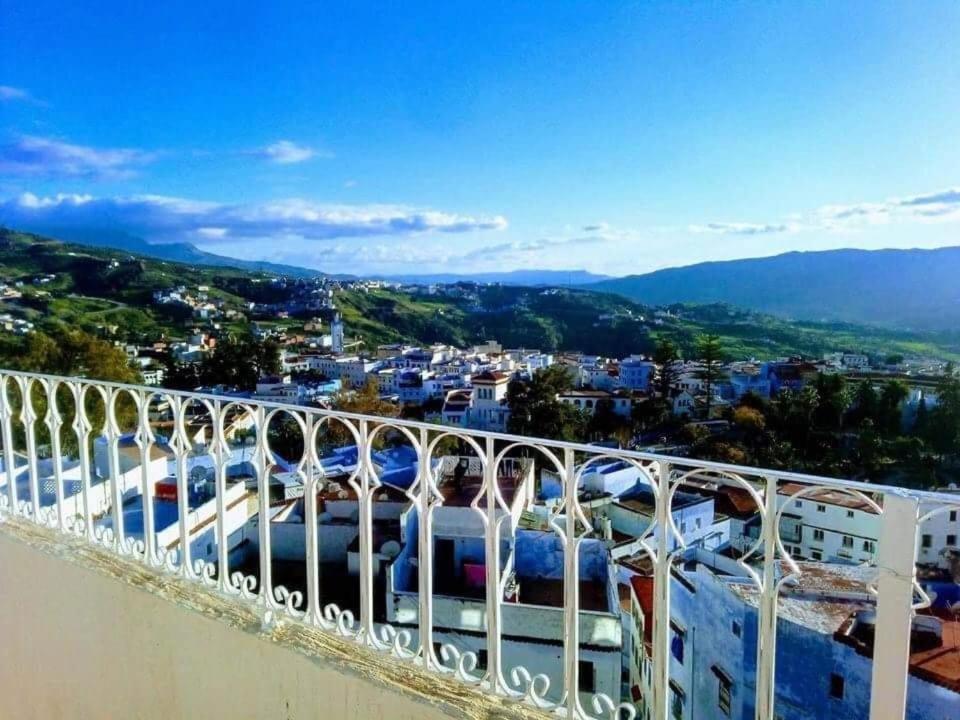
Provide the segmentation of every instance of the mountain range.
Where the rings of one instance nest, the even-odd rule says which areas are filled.
[[[609,276],[592,273],[584,270],[554,270],[522,269],[513,271],[472,273],[466,274],[446,273],[374,276],[378,279],[411,284],[451,284],[459,282],[494,283],[518,286],[563,286],[586,285],[599,282],[611,278]]]
[[[610,279],[587,285],[592,290],[616,293],[635,301],[656,305],[679,303],[724,303],[792,319],[865,323],[901,329],[930,330],[955,330],[960,328],[960,247],[946,247],[938,249],[868,250],[845,249],[815,252],[793,252],[769,257],[705,263]]]
[[[496,283],[515,286],[576,286],[599,292],[608,292],[651,305],[723,303],[788,319],[863,323],[899,329],[950,331],[960,328],[960,246],[935,249],[875,250],[849,249],[786,253],[769,257],[707,262],[622,277],[611,277],[580,270],[546,270],[530,269],[496,272],[375,275],[371,278],[414,284],[443,284],[461,282]],[[356,279],[356,275],[331,275],[318,270],[291,265],[240,259],[207,252],[188,242],[152,243],[127,233],[109,229],[58,227],[54,228],[29,228],[77,244],[115,249],[168,261],[214,267],[228,267],[300,277],[328,276],[343,279]]]
[[[309,277],[326,276],[338,279],[358,279],[356,274],[333,274],[305,267],[264,261],[245,260],[204,251],[189,242],[153,243],[131,234],[113,229],[67,226],[31,225],[17,229],[57,238],[63,241],[93,247],[109,248],[169,261],[216,267],[233,267],[246,270],[267,272],[295,277]],[[583,285],[604,280],[610,277],[581,270],[533,270],[463,274],[448,273],[392,275],[367,275],[372,279],[414,284],[450,284],[458,282],[496,283],[520,286],[562,286]]]
[[[216,267],[230,267],[253,271],[260,271],[296,277],[314,277],[324,275],[321,271],[297,266],[262,261],[244,260],[203,251],[189,242],[153,243],[125,232],[107,228],[72,227],[68,226],[34,226],[16,228],[56,238],[64,242],[93,247],[113,249],[163,260],[188,264]]]

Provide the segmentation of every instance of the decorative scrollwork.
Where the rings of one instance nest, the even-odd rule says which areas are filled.
[[[78,514],[66,516],[64,520],[64,526],[67,531],[79,537],[86,535],[87,524],[84,518]]]
[[[246,600],[255,602],[258,598],[258,593],[256,592],[257,582],[257,578],[252,575],[246,575],[239,571],[235,571],[229,577],[229,585],[231,589],[242,596]]]
[[[285,586],[279,585],[274,587],[273,592],[275,601],[280,604],[287,616],[296,619],[302,618],[306,613],[299,608],[303,605],[304,598],[302,591],[289,591]]]
[[[55,506],[42,506],[38,509],[37,518],[37,522],[50,528],[55,529],[59,527],[59,516]]]
[[[142,539],[131,536],[127,536],[123,540],[121,547],[121,552],[126,555],[141,558],[145,555],[146,549],[145,543]]]
[[[94,539],[103,546],[109,549],[113,549],[116,544],[116,537],[112,527],[104,526],[95,526],[94,531]]]
[[[598,693],[592,696],[591,702],[594,712],[599,717],[606,718],[606,720],[635,720],[636,716],[636,707],[625,702],[615,704],[609,696],[603,693]]]
[[[158,547],[155,551],[153,564],[156,568],[164,570],[172,574],[179,573],[179,551],[176,549],[168,549],[164,547]]]
[[[394,656],[403,660],[411,660],[419,656],[417,650],[411,648],[412,640],[412,635],[408,630],[404,629],[398,630],[391,625],[386,624],[379,627],[379,645],[382,649],[386,649]]]
[[[546,674],[540,673],[532,676],[523,665],[513,667],[510,673],[510,679],[512,684],[527,703],[542,709],[552,709],[558,707],[558,703],[550,701],[546,697],[550,689],[550,679]]]
[[[452,671],[457,679],[468,684],[478,684],[484,679],[483,675],[478,676],[472,675],[478,664],[478,658],[477,653],[470,651],[461,651],[451,644],[444,643],[440,648],[440,661],[444,663],[441,667],[445,670]]]
[[[215,564],[198,558],[194,562],[193,568],[195,576],[201,583],[209,587],[217,587],[217,569]]]
[[[323,615],[328,624],[344,637],[357,637],[360,632],[353,613],[350,609],[342,609],[332,603],[325,606]]]

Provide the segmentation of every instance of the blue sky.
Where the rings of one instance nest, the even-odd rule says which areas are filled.
[[[186,240],[213,252],[354,273],[576,268],[621,275],[692,262],[836,247],[931,247],[960,243],[960,4],[948,2],[736,3],[482,3],[324,4],[180,2],[74,3],[8,0],[0,11],[0,222],[33,227],[111,228],[159,242]]]

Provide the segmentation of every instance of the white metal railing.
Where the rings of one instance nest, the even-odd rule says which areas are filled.
[[[880,516],[876,593],[876,634],[869,713],[872,719],[905,717],[912,617],[927,600],[914,579],[920,521],[960,507],[960,498],[826,478],[389,419],[236,398],[0,370],[0,438],[3,448],[0,518],[20,517],[78,537],[150,566],[256,605],[266,624],[286,620],[317,627],[483,689],[574,718],[672,718],[670,610],[672,571],[686,547],[673,510],[677,492],[694,481],[732,487],[749,494],[761,519],[759,536],[735,562],[757,588],[759,599],[753,713],[757,719],[775,718],[777,618],[781,587],[803,571],[785,549],[778,530],[786,505],[778,505],[778,489],[788,482],[805,484],[795,500],[828,488],[865,504]],[[581,557],[597,534],[581,503],[578,487],[586,470],[618,460],[648,483],[653,499],[651,522],[637,539],[653,572],[653,624],[648,697],[638,704],[616,693],[594,691],[580,676],[583,647],[620,642],[619,607],[598,611],[581,608]],[[484,576],[476,598],[459,604],[435,594],[433,517],[448,501],[440,482],[450,462],[433,462],[447,443],[458,442],[458,453],[471,455],[469,470],[481,474],[466,503],[480,525]],[[335,429],[342,444],[356,444],[358,455],[336,497],[356,501],[359,598],[351,605],[326,602],[321,592],[322,561],[319,535],[325,486],[322,440]],[[386,552],[374,542],[385,515],[374,510],[387,499],[374,455],[389,437],[410,447],[415,455],[415,478],[403,491],[404,501],[415,509],[418,523],[408,526],[407,552],[416,558],[411,588],[398,601],[407,622],[390,625],[377,597],[386,593],[376,569]],[[562,486],[558,498],[539,508],[562,551],[562,600],[556,608],[521,605],[508,596],[518,575],[512,545],[524,509],[535,509],[533,461]],[[293,470],[302,486],[304,562],[302,587],[288,587],[272,580],[276,569],[271,552],[271,474],[277,455],[269,429],[283,419],[298,434],[304,451],[282,467]],[[539,621],[547,623],[531,634],[562,647],[556,680],[512,662],[504,652],[504,639]],[[158,527],[155,449],[162,446],[176,487],[176,525]],[[230,517],[239,505],[227,472],[239,445],[254,477],[246,479],[254,522],[240,529]],[[200,476],[190,468],[198,454],[210,460],[215,513],[203,521],[189,501]],[[440,616],[452,614],[451,625],[473,623],[478,651],[434,641]],[[126,532],[125,478],[131,464],[138,468],[142,531]],[[236,570],[231,564],[231,539],[253,533],[258,559]],[[41,459],[49,453],[54,498],[43,495]],[[106,438],[106,472],[97,469],[92,448],[97,437]],[[236,417],[254,434],[252,444],[232,442]],[[93,492],[103,482],[110,490],[106,517]],[[65,471],[79,479],[79,492],[67,496]],[[207,429],[208,445],[197,453],[197,424]],[[68,463],[64,443],[73,448]]]

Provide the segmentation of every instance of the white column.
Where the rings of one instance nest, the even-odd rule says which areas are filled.
[[[665,462],[660,462],[657,483],[658,488],[656,512],[656,562],[654,571],[653,644],[653,659],[653,720],[669,720],[670,616],[670,529],[670,464]]]
[[[877,585],[878,595],[873,660],[870,713],[870,720],[903,720],[905,714],[913,607],[918,521],[918,501],[904,492],[893,491],[885,494],[884,498],[878,554],[879,575]]]

